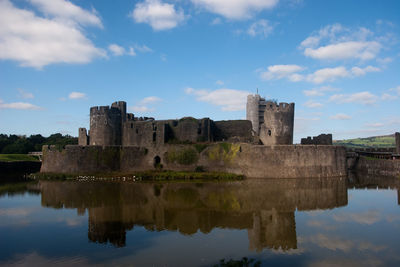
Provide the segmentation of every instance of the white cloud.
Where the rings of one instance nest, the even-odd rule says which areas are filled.
[[[374,34],[368,29],[361,27],[357,29],[350,29],[338,24],[332,24],[334,25],[329,25],[321,29],[304,40],[300,45],[300,49],[304,49],[304,54],[305,56],[320,60],[335,60],[358,59],[364,61],[376,58],[383,46],[377,37],[374,38]]]
[[[292,81],[297,81],[302,80],[302,76],[296,73],[303,70],[303,67],[296,65],[272,65],[267,68],[267,71],[261,73],[260,75],[262,79],[267,80],[278,79],[287,78]]]
[[[379,98],[375,95],[374,95],[367,91],[363,91],[365,92],[361,92],[352,94],[338,94],[332,95],[328,100],[336,103],[357,103],[366,105],[370,105],[375,103],[378,99]]]
[[[253,37],[258,36],[265,38],[272,33],[274,27],[270,24],[268,20],[262,19],[255,22],[248,28],[247,33],[248,34]]]
[[[184,21],[185,17],[183,10],[176,10],[174,4],[163,3],[159,0],[146,0],[143,2],[136,4],[132,14],[133,19],[138,23],[146,23],[150,25],[153,29],[157,31],[162,30],[166,30],[174,28]]]
[[[210,12],[218,14],[223,16],[229,19],[247,19],[252,17],[255,12],[259,12],[265,9],[271,9],[276,6],[279,0],[191,0],[194,4],[207,10]]]
[[[381,64],[387,64],[393,61],[393,59],[389,57],[384,57],[386,58],[378,58],[376,61]]]
[[[83,25],[92,25],[97,26],[102,28],[103,26],[100,18],[96,15],[96,11],[92,9],[92,12],[88,12],[80,7],[75,5],[68,1],[64,0],[29,0],[32,4],[36,6],[43,12],[48,15],[56,16],[59,19],[67,20],[73,23],[79,23]]]
[[[108,46],[108,48],[114,55],[115,56],[123,56],[121,55],[125,54],[125,49],[122,47],[116,44],[112,44]]]
[[[90,23],[100,26],[93,21],[93,18],[88,20],[83,20],[78,13],[83,12],[88,16],[88,14],[94,14],[82,10],[78,7],[66,1],[59,1],[55,4],[74,6],[75,10],[62,17],[57,17],[58,12],[53,11],[52,4],[47,5],[43,4],[46,9],[52,17],[48,18],[40,17],[33,12],[26,9],[20,9],[16,7],[8,0],[0,0],[0,59],[17,61],[23,66],[35,67],[39,69],[47,65],[57,63],[77,63],[81,64],[90,62],[97,57],[106,57],[105,51],[94,46],[90,40],[85,37],[80,24]],[[64,18],[68,17],[68,21]]]
[[[16,102],[8,103],[2,102],[4,101],[0,99],[0,109],[11,109],[28,110],[39,110],[44,109],[40,107],[32,104],[31,103],[21,102]]]
[[[340,67],[330,68],[325,68],[318,70],[313,73],[308,75],[306,80],[317,84],[323,83],[328,81],[330,82],[335,80],[338,78],[348,77],[350,75],[349,74],[345,67],[341,66]]]
[[[267,68],[267,71],[260,71],[260,77],[265,80],[269,80],[287,78],[289,81],[294,82],[305,81],[317,84],[328,82],[332,82],[340,78],[362,76],[369,72],[377,72],[381,70],[377,67],[369,66],[362,68],[358,67],[354,67],[349,71],[344,66],[340,66],[332,68],[325,68],[317,70],[315,72],[308,74],[302,74],[298,73],[304,70],[303,67],[296,65],[272,65]],[[302,92],[307,95],[323,95],[321,91],[315,90],[307,90]]]
[[[400,85],[394,88],[389,89],[389,91],[393,91],[396,92],[400,97]]]
[[[202,102],[206,102],[216,106],[220,106],[223,111],[235,111],[244,110],[246,106],[247,97],[250,93],[246,91],[237,90],[231,89],[218,89],[213,91],[205,90],[198,90],[191,88],[186,88],[185,92],[188,94],[195,95],[197,100]]]
[[[158,97],[154,96],[148,96],[150,97],[146,97],[140,101],[140,103],[145,104],[155,103],[158,102],[162,101],[162,99]]]
[[[86,94],[85,93],[77,92],[71,92],[68,96],[69,99],[82,99],[86,98]]]
[[[315,49],[311,48],[306,48],[304,51],[304,55],[315,59],[324,60],[338,60],[354,58],[364,60],[369,60],[375,58],[381,49],[381,45],[377,42],[358,42],[352,41],[350,42],[345,42],[323,46]]]
[[[150,112],[155,110],[153,109],[152,109],[146,106],[138,105],[140,106],[134,106],[130,107],[130,110],[134,112],[140,112],[145,113]]]
[[[132,47],[134,47],[134,49],[142,53],[146,53],[153,52],[153,50],[147,46],[145,45],[140,45],[136,44]]]
[[[305,106],[309,108],[320,108],[324,105],[318,102],[315,102],[311,100],[310,100],[308,101],[305,103],[304,102],[304,106]]]
[[[352,74],[356,76],[362,76],[366,74],[368,72],[379,72],[380,70],[379,68],[371,66],[368,66],[364,68],[357,67],[353,67],[351,70]]]
[[[218,80],[217,79],[216,84],[221,86],[224,85],[224,82],[220,80]]]
[[[23,89],[19,88],[17,89],[19,93],[18,94],[19,97],[25,99],[33,99],[34,97],[34,95],[32,93],[24,91]]]
[[[116,44],[112,44],[108,46],[108,48],[112,53],[115,56],[120,56],[125,55],[136,56],[135,48],[131,46],[130,46],[128,50],[127,50],[123,47]]]
[[[382,123],[368,123],[370,124],[365,124],[366,127],[370,127],[379,128],[384,126],[384,124]]]
[[[304,95],[309,96],[321,96],[325,95],[325,91],[326,92],[338,91],[339,89],[328,86],[322,86],[322,87],[310,89],[311,90],[305,90],[303,91]]]
[[[151,112],[155,110],[155,108],[151,107],[149,107],[149,105],[162,101],[162,99],[158,97],[154,96],[148,96],[150,97],[146,97],[139,101],[135,106],[129,107],[129,111],[130,110],[134,112],[139,112],[146,113]]]
[[[398,96],[389,94],[387,93],[383,93],[381,97],[382,100],[394,100],[398,98]]]
[[[343,113],[338,113],[338,114],[331,116],[330,115],[330,119],[337,120],[350,120],[351,118],[352,117]]]

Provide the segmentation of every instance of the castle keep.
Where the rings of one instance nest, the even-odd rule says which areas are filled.
[[[79,146],[66,146],[61,152],[57,147],[43,146],[43,162],[40,172],[69,173],[76,174],[118,172],[128,173],[158,169],[177,171],[192,171],[200,169],[211,172],[223,172],[243,175],[247,177],[262,178],[332,177],[346,175],[346,152],[344,148],[330,145],[319,145],[320,139],[311,140],[313,145],[293,145],[294,115],[294,103],[278,103],[266,100],[258,95],[250,95],[247,99],[247,120],[214,121],[208,118],[198,119],[188,117],[172,120],[158,120],[146,117],[139,117],[127,112],[126,102],[121,101],[115,102],[110,106],[90,107],[90,129],[79,128]]]

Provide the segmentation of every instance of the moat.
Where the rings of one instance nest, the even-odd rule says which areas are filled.
[[[242,181],[193,183],[185,182],[144,183],[132,182],[101,182],[43,181],[0,185],[0,265],[62,266],[113,265],[156,266],[213,266],[223,259],[239,260],[245,257],[260,261],[262,266],[324,266],[328,265],[353,266],[397,266],[400,262],[400,192],[400,179],[370,176],[350,176],[350,178],[278,179],[249,179]]]

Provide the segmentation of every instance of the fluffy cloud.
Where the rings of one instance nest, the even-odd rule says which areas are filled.
[[[94,46],[91,41],[84,36],[81,26],[84,24],[90,24],[101,27],[100,19],[92,12],[85,11],[69,2],[65,1],[51,1],[31,0],[32,4],[38,5],[39,9],[45,10],[48,14],[46,18],[37,16],[34,12],[24,9],[20,9],[16,7],[8,0],[0,0],[0,59],[18,61],[23,66],[35,67],[39,69],[47,65],[57,63],[87,63],[98,57],[106,57],[105,51]],[[55,12],[55,6],[59,7],[64,5],[68,7],[66,13],[60,17],[57,15],[65,11]],[[84,15],[89,18],[83,19]]]
[[[136,53],[134,48],[133,47],[129,47],[129,49],[127,50],[123,47],[116,44],[112,44],[108,46],[108,48],[112,53],[115,56],[120,56],[125,55],[136,56]]]
[[[267,71],[261,72],[261,75],[260,73],[262,79],[267,80],[278,79],[287,78],[292,81],[297,81],[302,80],[302,76],[296,73],[303,70],[303,67],[296,65],[272,65],[267,68]]]
[[[18,90],[18,95],[20,98],[27,99],[33,99],[34,97],[35,96],[31,93],[27,92],[20,88],[16,89]]]
[[[194,4],[207,10],[210,12],[218,14],[223,16],[229,19],[247,19],[251,17],[255,12],[261,11],[265,9],[270,9],[276,6],[279,0],[191,0]]]
[[[329,82],[336,80],[338,78],[348,77],[350,75],[349,74],[345,67],[341,66],[340,67],[330,68],[325,68],[318,70],[313,73],[308,75],[307,78],[308,81],[318,84],[323,83],[328,81]]]
[[[329,99],[329,101],[337,103],[357,103],[366,105],[370,105],[375,103],[378,99],[379,98],[375,95],[374,95],[367,91],[363,91],[365,92],[361,92],[352,94],[338,94],[332,95]]]
[[[381,48],[380,43],[374,41],[370,42],[359,42],[351,41],[349,42],[345,42],[323,46],[315,49],[311,48],[306,48],[304,51],[304,55],[315,59],[324,60],[340,60],[344,59],[355,58],[363,60],[369,60],[375,58]]]
[[[33,4],[38,7],[38,9],[45,13],[45,14],[57,17],[59,19],[65,20],[69,22],[82,24],[83,25],[92,25],[97,26],[102,28],[103,26],[100,18],[96,15],[96,11],[93,9],[91,13],[75,5],[68,1],[64,0],[28,0]]]
[[[351,73],[356,76],[362,76],[366,74],[368,72],[379,72],[380,70],[379,68],[371,66],[368,66],[364,68],[357,67],[353,67],[351,70]]]
[[[267,68],[267,71],[261,72],[260,77],[265,80],[269,80],[286,78],[290,81],[294,82],[305,81],[317,84],[328,82],[332,82],[340,78],[362,76],[369,72],[376,72],[381,70],[377,67],[369,66],[362,68],[358,67],[354,67],[349,70],[342,66],[331,68],[325,68],[317,70],[315,72],[308,74],[304,74],[298,73],[304,70],[304,68],[300,66],[296,65],[272,65]],[[316,94],[319,92],[315,91],[305,91],[304,94]]]
[[[147,104],[159,102],[163,99],[160,98],[155,96],[148,96],[150,97],[146,97],[140,101],[140,103],[145,104]]]
[[[71,92],[68,96],[69,99],[82,99],[86,98],[86,94],[85,93],[77,92]]]
[[[373,39],[373,33],[369,30],[365,28],[351,29],[344,27],[339,24],[332,24],[334,25],[329,25],[321,29],[307,38],[300,44],[300,48],[304,50],[304,54],[305,56],[320,60],[342,60],[349,59],[370,60],[376,58],[382,48],[382,44],[380,43],[378,38]]]
[[[140,101],[134,106],[130,107],[129,110],[136,112],[146,113],[151,112],[155,110],[153,107],[149,107],[149,105],[162,101],[162,99],[158,97],[154,96],[150,96],[144,98]]]
[[[212,91],[206,90],[198,90],[191,88],[186,88],[185,92],[188,94],[195,95],[197,100],[202,102],[206,102],[216,106],[220,106],[223,111],[235,111],[244,110],[246,106],[247,97],[250,93],[246,91],[243,91],[231,89],[220,89]]]
[[[38,110],[42,109],[41,107],[34,105],[30,103],[22,102],[16,102],[8,103],[2,102],[4,101],[0,99],[0,109],[11,109],[28,110]]]
[[[253,37],[258,36],[265,38],[270,34],[271,34],[273,30],[273,26],[266,20],[262,19],[255,22],[248,28],[247,33],[248,34]]]
[[[322,87],[310,89],[311,90],[305,90],[303,91],[304,95],[309,96],[321,96],[325,95],[326,92],[338,91],[339,89],[328,86],[322,86]]]
[[[185,17],[183,10],[176,10],[174,4],[163,3],[159,0],[144,0],[146,1],[137,4],[132,12],[132,16],[136,23],[146,23],[150,25],[153,29],[157,31],[162,30],[166,30],[174,28],[179,24],[184,21]]]
[[[338,113],[338,114],[331,116],[330,115],[330,119],[337,120],[350,120],[351,118],[351,116],[341,113]]]
[[[323,106],[324,105],[318,102],[315,102],[311,100],[307,101],[305,104],[304,102],[304,106],[308,107],[309,108],[319,108]]]
[[[155,110],[146,106],[140,105],[139,106],[138,105],[130,107],[130,109],[128,109],[134,112],[148,113],[149,112],[154,111]]]

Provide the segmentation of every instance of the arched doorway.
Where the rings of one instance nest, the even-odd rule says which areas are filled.
[[[159,169],[161,169],[162,168],[161,159],[158,155],[154,157],[154,168]]]

